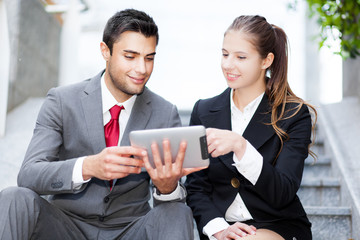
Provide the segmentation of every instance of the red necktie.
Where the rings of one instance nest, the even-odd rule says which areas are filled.
[[[118,144],[120,130],[119,127],[119,115],[121,111],[125,107],[116,105],[109,110],[111,115],[111,119],[104,127],[105,137],[106,147],[117,146]],[[113,181],[114,180],[110,180],[110,190],[112,189]]]

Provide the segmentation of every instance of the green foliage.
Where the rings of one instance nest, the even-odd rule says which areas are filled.
[[[309,7],[310,17],[317,17],[317,21],[321,27],[319,47],[327,46],[326,42],[328,38],[339,39],[340,41],[340,52],[334,52],[340,55],[345,59],[349,57],[354,58],[360,56],[360,6],[360,0],[306,0]]]

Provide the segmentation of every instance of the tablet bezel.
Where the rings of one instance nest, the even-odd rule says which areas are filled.
[[[172,157],[173,162],[174,162],[178,151],[180,142],[184,139],[187,143],[187,147],[184,161],[183,166],[184,168],[201,167],[207,167],[209,164],[209,156],[207,148],[206,136],[206,132],[205,127],[201,125],[195,126],[189,126],[169,128],[149,129],[141,130],[137,130],[131,131],[129,136],[131,145],[134,146],[146,149],[148,153],[150,163],[154,169],[155,167],[153,157],[151,149],[151,144],[155,141],[158,145],[161,156],[163,156],[163,152],[162,141],[165,139],[169,139],[171,147]],[[165,161],[162,159],[163,165]]]

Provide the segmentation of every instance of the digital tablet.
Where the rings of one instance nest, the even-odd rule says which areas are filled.
[[[172,157],[173,162],[174,162],[179,149],[179,145],[182,140],[185,140],[187,142],[187,146],[183,166],[184,168],[203,167],[207,167],[209,164],[209,157],[207,145],[205,126],[198,126],[193,126],[155,129],[131,131],[129,136],[130,140],[132,146],[140,147],[146,149],[148,153],[150,163],[154,169],[155,167],[153,157],[151,149],[151,144],[155,142],[158,144],[159,150],[162,157],[163,155],[163,150],[162,143],[164,139],[168,139],[170,142]],[[163,165],[164,163],[164,159],[162,159]]]

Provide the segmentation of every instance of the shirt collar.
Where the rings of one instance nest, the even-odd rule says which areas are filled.
[[[115,105],[124,106],[124,110],[129,113],[130,113],[134,105],[137,95],[134,95],[130,98],[124,102],[120,103],[118,103],[105,84],[104,73],[101,78],[101,88],[102,98],[103,114],[110,110],[109,109]]]
[[[244,111],[247,110],[251,113],[254,113],[259,105],[263,97],[264,93],[264,92],[262,93],[247,105],[244,109]],[[230,101],[231,111],[239,111],[241,112],[236,106],[233,100],[234,89],[231,89],[230,97]]]

